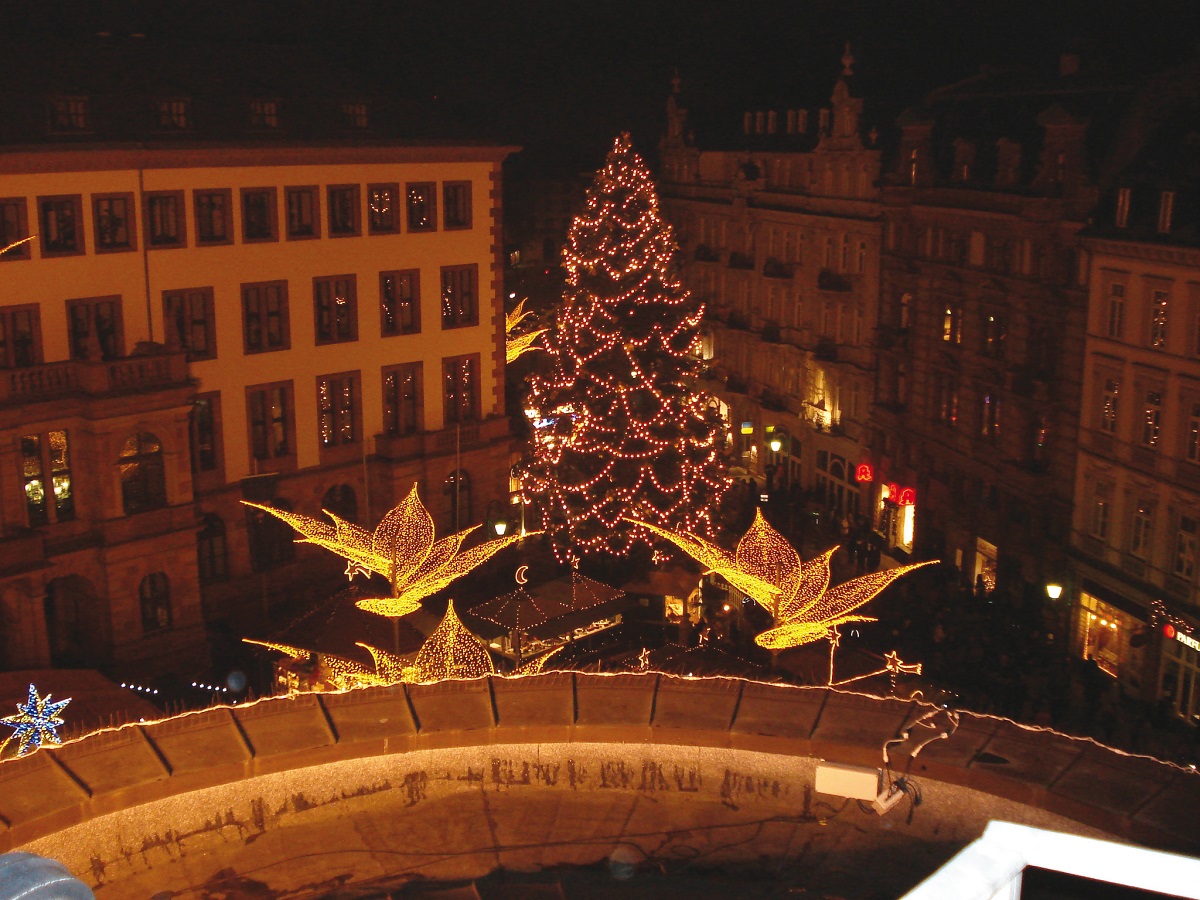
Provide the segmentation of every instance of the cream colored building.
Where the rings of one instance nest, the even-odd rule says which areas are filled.
[[[685,140],[686,121],[675,97],[671,98],[669,131],[662,145],[664,206],[683,250],[686,285],[708,304],[709,339],[705,352],[722,384],[713,386],[731,425],[735,463],[757,476],[773,471],[772,488],[793,485],[816,489],[838,516],[866,514],[870,485],[855,480],[859,467],[867,462],[867,426],[874,389],[874,342],[879,290],[880,210],[877,186],[881,154],[861,134],[862,101],[849,90],[853,59],[847,55],[827,109],[746,112],[740,139],[750,151],[698,149]],[[779,450],[771,450],[772,437],[779,437]]]
[[[0,151],[0,207],[6,239],[37,235],[0,259],[4,394],[0,411],[0,513],[11,540],[38,543],[37,553],[15,555],[0,582],[0,666],[17,667],[88,662],[121,677],[204,676],[208,655],[204,624],[239,628],[249,602],[266,612],[272,593],[310,583],[310,566],[294,565],[291,536],[239,504],[244,495],[315,515],[324,506],[370,526],[416,482],[441,532],[479,522],[508,497],[508,426],[503,414],[503,318],[499,248],[499,179],[505,146],[362,142],[61,146]]]

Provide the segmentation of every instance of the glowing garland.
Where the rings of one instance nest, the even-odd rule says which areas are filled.
[[[648,537],[645,520],[659,527],[709,532],[713,508],[730,484],[719,459],[721,423],[708,407],[708,398],[690,388],[699,366],[693,352],[704,307],[684,289],[673,268],[675,245],[670,227],[659,217],[657,197],[647,169],[624,134],[619,136],[588,193],[586,211],[574,219],[563,256],[568,279],[564,302],[544,346],[555,362],[551,374],[533,377],[526,411],[535,426],[531,449],[521,466],[523,500],[540,502],[544,527],[553,534],[555,555],[562,560],[601,550],[621,554]]]
[[[50,693],[43,697],[39,696],[35,685],[31,683],[25,704],[17,704],[18,714],[0,718],[0,723],[15,729],[0,745],[0,756],[11,741],[18,741],[16,756],[23,756],[38,749],[45,743],[53,745],[62,744],[57,729],[66,723],[57,715],[71,702],[71,698],[52,702]]]
[[[246,505],[270,514],[290,525],[304,537],[298,542],[316,544],[332,551],[348,560],[345,573],[351,581],[358,572],[379,574],[387,578],[391,587],[391,596],[359,600],[356,605],[369,612],[391,617],[406,615],[420,608],[420,600],[438,591],[483,563],[500,550],[522,539],[521,533],[492,540],[460,553],[463,540],[480,526],[475,526],[437,541],[433,521],[420,499],[415,484],[405,500],[388,512],[372,533],[326,510],[332,525],[315,518],[245,501]]]

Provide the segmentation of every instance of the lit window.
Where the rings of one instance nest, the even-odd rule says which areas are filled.
[[[1147,391],[1145,399],[1144,408],[1142,439],[1142,444],[1147,447],[1153,447],[1157,446],[1160,434],[1161,422],[1162,392],[1158,391]]]
[[[1163,290],[1153,290],[1151,309],[1152,317],[1151,322],[1150,343],[1152,347],[1160,348],[1165,346],[1167,340],[1168,292]]]
[[[420,333],[419,270],[413,270],[380,273],[380,293],[381,335],[385,337],[398,335]]]
[[[955,304],[948,304],[944,305],[943,314],[942,341],[956,345],[961,344],[961,309]]]
[[[1098,496],[1094,498],[1089,524],[1089,531],[1092,536],[1102,540],[1107,539],[1111,503],[1107,498]]]
[[[339,343],[357,340],[356,280],[354,275],[343,275],[330,277],[314,278],[315,339],[317,344]]]
[[[260,462],[268,462],[294,456],[294,423],[292,415],[292,381],[247,387],[247,403],[250,432],[250,447],[253,460]]]
[[[46,433],[25,435],[21,437],[22,467],[29,525],[34,527],[56,521],[67,521],[75,518],[75,510],[68,435],[66,429]]]
[[[1153,530],[1153,507],[1145,501],[1140,501],[1135,508],[1131,525],[1129,550],[1130,554],[1141,559],[1147,559],[1151,551]]]
[[[1188,425],[1186,455],[1187,460],[1194,463],[1200,463],[1200,402],[1192,402]]]
[[[250,102],[249,110],[250,116],[250,127],[254,129],[277,129],[280,123],[279,116],[279,101],[271,99],[255,99]]]
[[[190,100],[182,98],[159,100],[157,106],[157,122],[159,130],[168,131],[182,131],[191,128],[190,115]]]
[[[443,267],[441,271],[442,277],[442,328],[447,329],[478,325],[478,302],[477,291],[478,269],[476,264],[462,266]]]
[[[1110,433],[1115,433],[1117,428],[1118,410],[1118,402],[1120,383],[1118,379],[1106,379],[1104,383],[1100,425],[1101,430]]]
[[[143,578],[139,586],[139,594],[143,632],[148,633],[169,629],[172,625],[172,614],[168,576],[162,572],[155,572]]]
[[[421,392],[422,364],[418,362],[383,369],[384,426],[386,433],[399,436],[415,433],[421,429]]]
[[[167,506],[166,481],[161,442],[154,434],[142,432],[130,435],[125,441],[120,452],[119,462],[124,513],[128,515]]]
[[[443,384],[444,420],[446,425],[472,421],[479,419],[479,355],[475,355],[448,358],[443,361]]]
[[[993,393],[989,392],[982,397],[981,436],[993,441],[998,438],[1000,431],[1000,399]]]
[[[317,388],[318,430],[321,447],[328,448],[358,442],[358,373],[345,373],[319,378]]]
[[[88,97],[57,97],[50,99],[48,113],[48,131],[53,134],[63,134],[85,132],[91,129],[89,102]]]

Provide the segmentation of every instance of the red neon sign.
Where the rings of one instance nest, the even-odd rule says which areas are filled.
[[[1166,623],[1163,628],[1163,632],[1166,638],[1171,639],[1175,638],[1177,633],[1176,627],[1169,623]]]
[[[900,490],[897,502],[899,506],[911,506],[915,505],[915,489],[907,487]]]
[[[857,466],[855,478],[857,482],[869,482],[873,481],[873,470],[870,465],[864,463]]]

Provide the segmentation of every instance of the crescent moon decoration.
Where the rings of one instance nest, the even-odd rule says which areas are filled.
[[[527,573],[529,566],[525,565],[520,565],[515,572],[515,580],[518,585],[525,585],[528,580]]]

